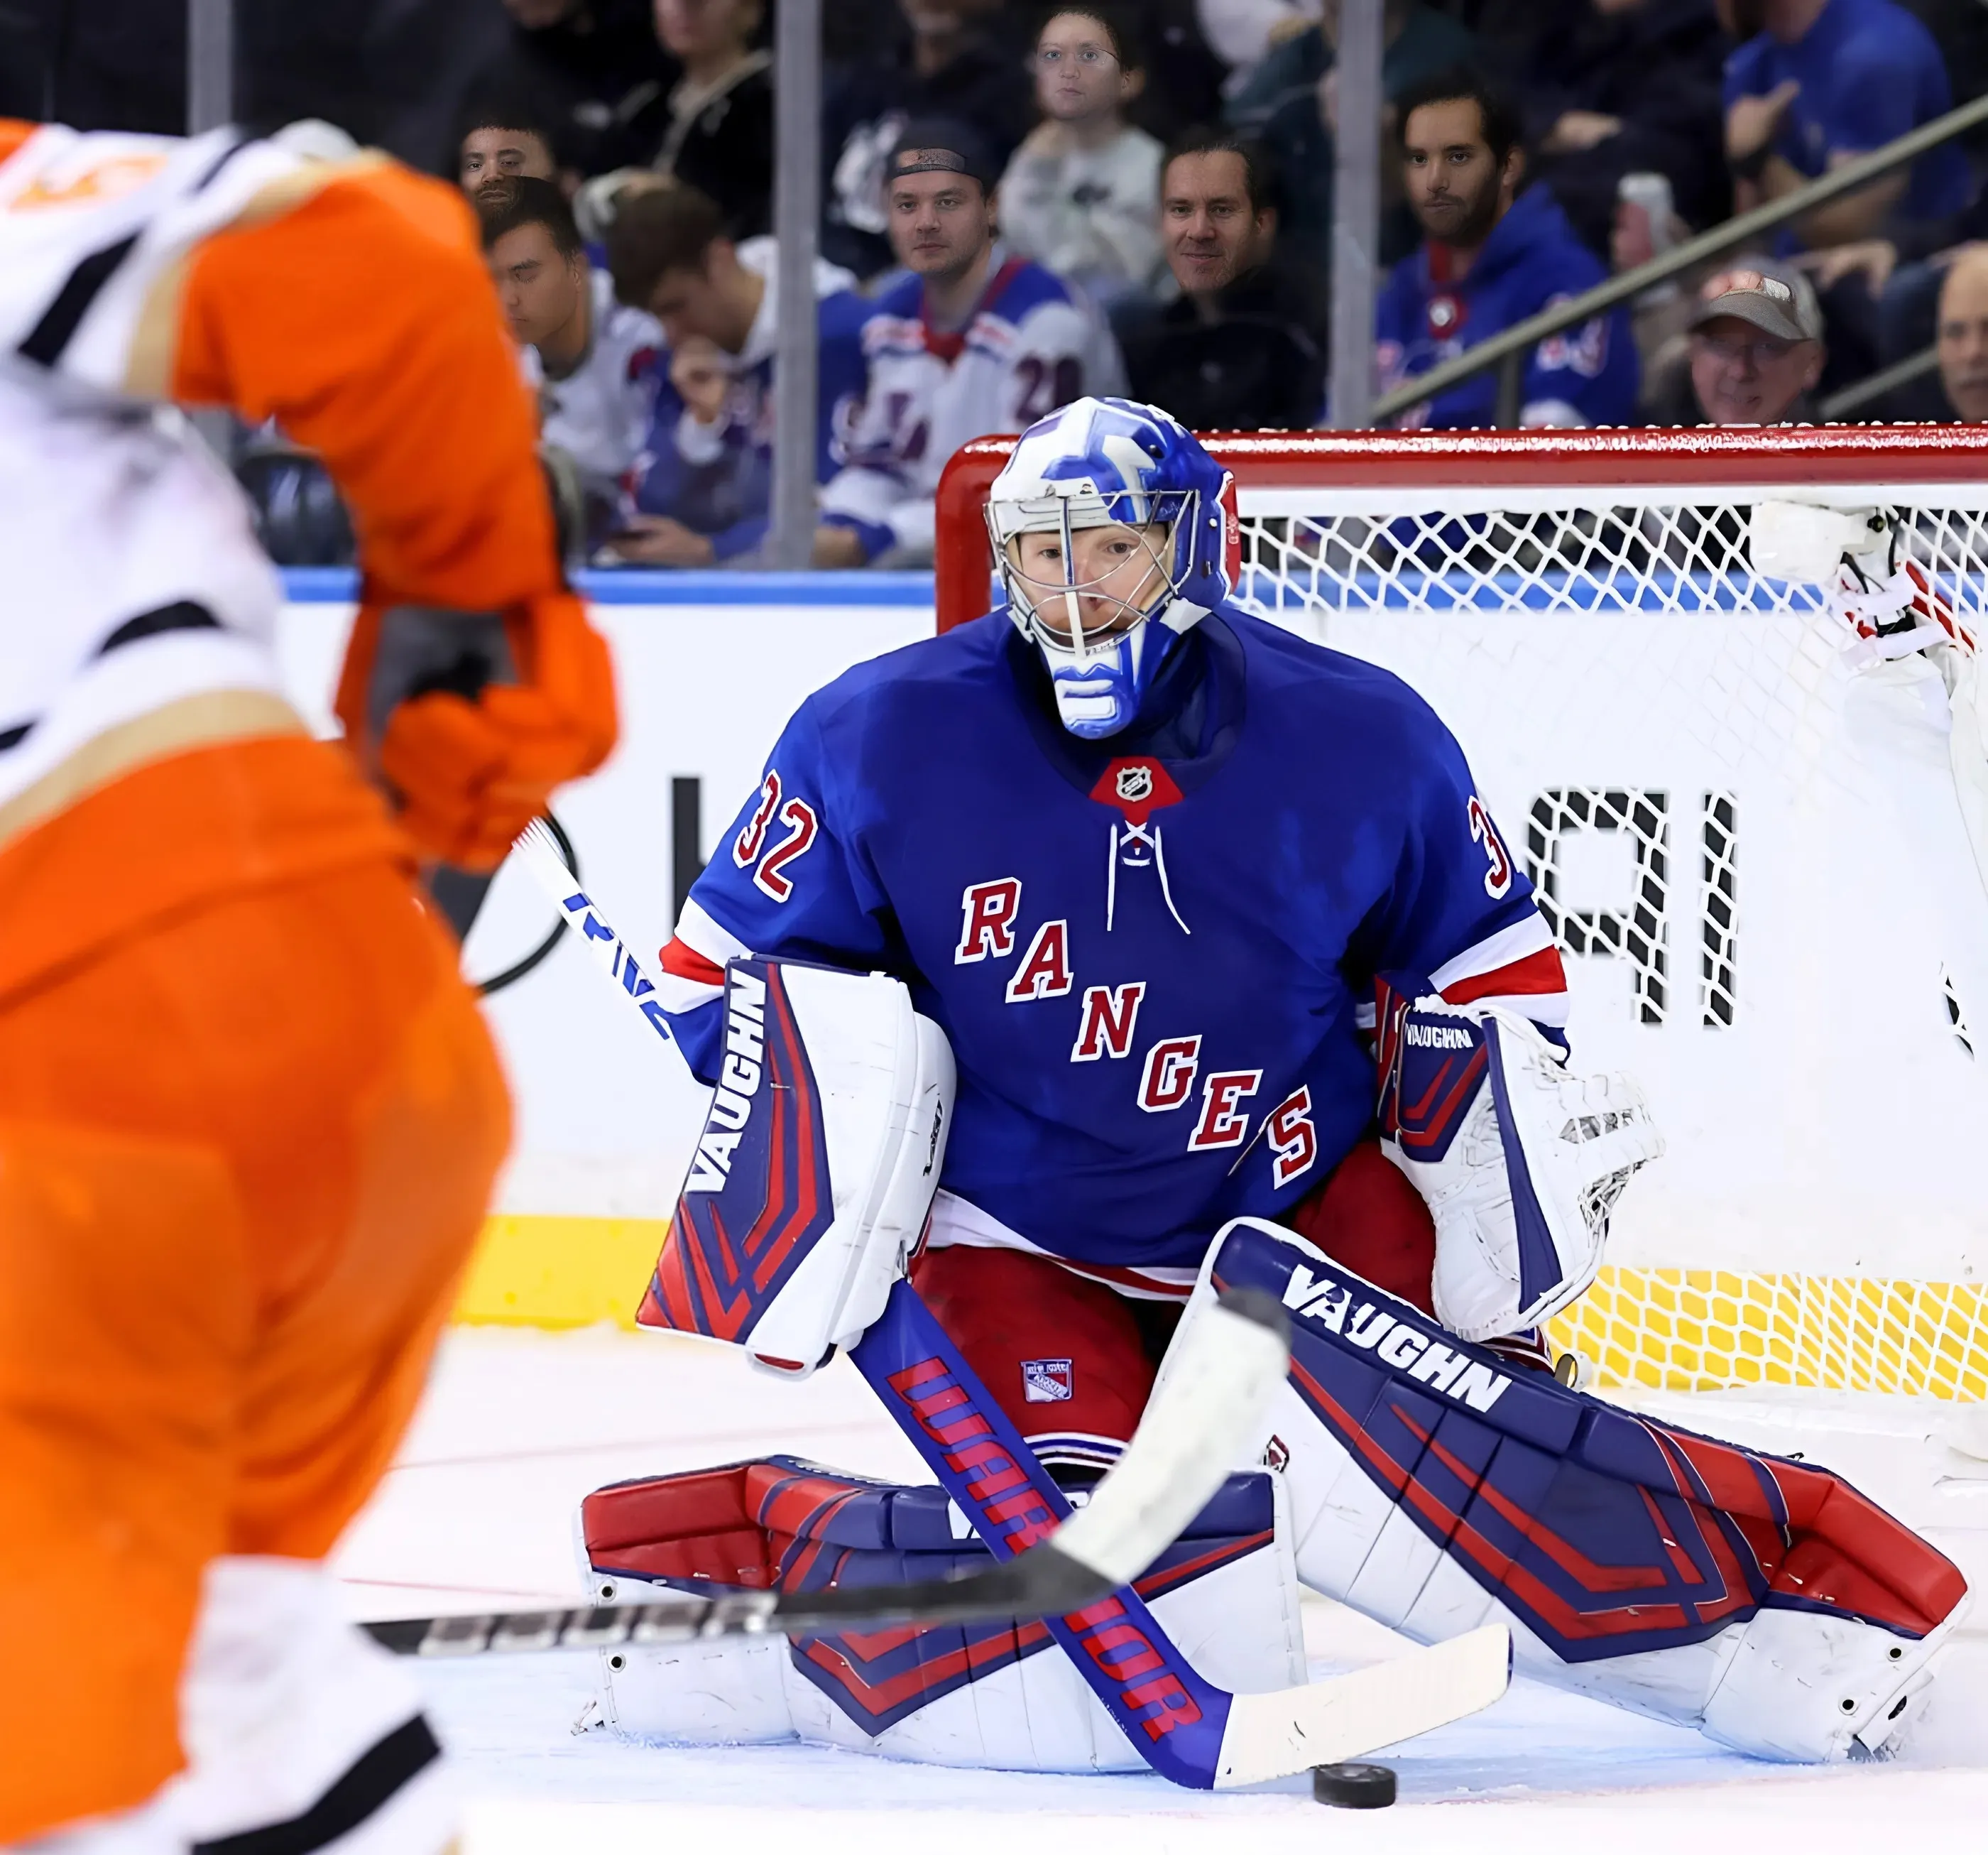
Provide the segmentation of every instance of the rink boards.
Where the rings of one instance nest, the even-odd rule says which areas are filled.
[[[1915,746],[1915,709],[1867,715],[1831,641],[1799,618],[1627,609],[1609,614],[1312,609],[1286,621],[1407,675],[1460,736],[1514,852],[1550,858],[1566,920],[1598,926],[1643,912],[1654,943],[1569,962],[1583,1066],[1629,1068],[1648,1086],[1672,1151],[1624,1203],[1611,1268],[1581,1310],[1580,1346],[1619,1383],[1784,1382],[1791,1361],[1814,1383],[1980,1397],[1988,1390],[1988,1071],[1964,1040],[1988,1028],[1988,902],[1951,842],[1915,848],[1919,826],[1951,806],[1951,780]],[[587,880],[632,946],[651,950],[668,936],[677,896],[758,782],[764,757],[799,700],[854,662],[931,635],[931,582],[923,576],[601,575],[587,586],[620,667],[624,738],[609,766],[560,801]],[[516,1152],[460,1310],[465,1318],[559,1326],[629,1319],[655,1254],[702,1110],[702,1092],[565,947],[488,1002],[519,1105]],[[340,577],[296,575],[283,625],[286,671],[299,701],[322,717],[350,609]],[[503,874],[465,950],[465,968],[482,978],[516,963],[551,924],[525,878]],[[1969,1009],[1961,1036],[1945,1002],[1949,982]],[[1929,867],[1969,880],[1925,884]]]
[[[622,727],[620,746],[600,773],[568,790],[557,807],[590,880],[629,944],[649,955],[670,935],[678,892],[754,788],[783,724],[803,697],[854,663],[933,633],[930,575],[794,576],[645,573],[593,576],[586,589],[617,658]],[[513,1085],[516,1132],[512,1158],[458,1312],[467,1319],[561,1326],[632,1321],[703,1112],[704,1096],[669,1051],[609,998],[571,948],[563,947],[485,1004]],[[352,611],[348,575],[292,571],[279,640],[286,684],[314,725],[330,731],[330,697]],[[549,911],[524,876],[509,868],[500,875],[465,949],[465,970],[478,980],[500,973],[533,950],[553,923]]]

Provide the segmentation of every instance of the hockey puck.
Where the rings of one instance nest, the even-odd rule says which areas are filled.
[[[1373,1763],[1348,1762],[1320,1765],[1313,1769],[1313,1789],[1315,1799],[1320,1803],[1342,1808],[1362,1809],[1389,1807],[1397,1800],[1396,1772],[1388,1766]]]

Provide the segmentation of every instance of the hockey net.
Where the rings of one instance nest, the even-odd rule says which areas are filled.
[[[1923,658],[1858,672],[1821,589],[1755,573],[1747,550],[1749,510],[1767,500],[1900,511],[1913,557],[1963,624],[1988,628],[1988,439],[1969,428],[1861,428],[1777,432],[1256,435],[1209,441],[1236,476],[1239,602],[1307,637],[1384,665],[1416,686],[1456,733],[1567,958],[1581,1065],[1628,1069],[1647,1087],[1670,1150],[1632,1186],[1618,1211],[1609,1264],[1554,1335],[1594,1364],[1599,1383],[1699,1390],[1762,1385],[1988,1397],[1988,898],[1956,797],[1943,685]],[[1006,445],[986,439],[959,454],[941,492],[938,578],[941,628],[986,609],[988,557],[979,506]]]

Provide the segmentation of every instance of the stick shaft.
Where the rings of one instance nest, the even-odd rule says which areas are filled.
[[[1036,1617],[1092,1603],[1110,1590],[1110,1579],[1045,1543],[1024,1558],[962,1577],[888,1586],[793,1593],[738,1590],[705,1597],[688,1593],[641,1604],[397,1620],[362,1624],[363,1631],[394,1653],[427,1657],[680,1643],[743,1636],[824,1634],[888,1623],[934,1624]]]
[[[566,868],[551,834],[536,820],[514,844],[513,851],[569,925],[583,953],[665,1042],[674,1042],[654,987],[636,958],[587,892]]]

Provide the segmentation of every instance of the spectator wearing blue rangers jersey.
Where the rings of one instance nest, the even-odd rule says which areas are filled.
[[[1122,362],[1104,321],[1070,285],[1004,247],[996,235],[996,165],[975,133],[962,124],[936,121],[909,125],[891,154],[888,205],[893,248],[909,274],[884,291],[863,334],[870,391],[849,442],[848,462],[827,487],[817,559],[825,566],[911,565],[930,560],[934,543],[934,494],[945,462],[969,438],[1023,428],[1086,394],[1114,391],[1122,384]]]
[[[1726,151],[1738,211],[1781,198],[1834,168],[1881,147],[1950,110],[1954,99],[1939,47],[1922,21],[1892,0],[1721,0],[1735,36],[1744,41],[1726,65]],[[1878,235],[1898,225],[1935,226],[1960,214],[1975,191],[1961,144],[1952,141],[1929,151],[1909,166],[1800,217],[1782,235],[1782,249],[1824,248]]]
[[[618,295],[654,315],[669,344],[656,365],[654,409],[628,528],[610,543],[615,563],[695,567],[739,560],[762,543],[770,520],[773,375],[777,325],[776,247],[771,238],[731,242],[716,205],[693,189],[679,185],[624,192],[608,232],[608,253]],[[815,276],[818,342],[816,482],[826,483],[840,465],[842,439],[864,396],[863,333],[873,308],[853,290],[850,273],[818,261]]]
[[[1542,185],[1521,190],[1525,163],[1518,116],[1503,97],[1476,74],[1459,69],[1416,84],[1401,100],[1399,122],[1405,192],[1426,236],[1423,246],[1395,268],[1376,306],[1377,361],[1382,391],[1390,391],[1554,304],[1576,296],[1606,279],[1605,266],[1579,239],[1551,194]],[[1628,424],[1638,398],[1638,364],[1627,309],[1618,309],[1550,337],[1537,345],[1525,366],[1520,415],[1521,425],[1566,427]],[[1404,426],[1452,428],[1496,423],[1496,372],[1488,370],[1404,415]]]

